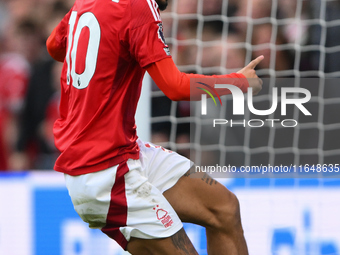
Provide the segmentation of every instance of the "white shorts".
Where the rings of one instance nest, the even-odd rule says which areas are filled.
[[[97,228],[102,230],[106,234],[113,239],[125,249],[131,237],[135,237],[145,239],[151,239],[168,237],[176,233],[183,227],[179,218],[174,210],[165,198],[162,193],[176,184],[179,178],[189,170],[191,163],[187,158],[158,146],[138,140],[138,144],[140,148],[140,160],[130,160],[102,171],[76,176],[72,176],[65,174],[66,184],[75,209],[82,219],[89,224],[89,228]]]

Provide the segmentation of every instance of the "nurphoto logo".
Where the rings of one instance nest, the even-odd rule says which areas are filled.
[[[241,89],[234,85],[228,84],[215,84],[213,88],[202,82],[197,83],[205,87],[196,87],[202,90],[206,93],[201,95],[201,115],[207,115],[207,93],[213,100],[217,107],[217,103],[214,97],[214,93],[219,100],[222,107],[222,102],[216,90],[217,89],[228,89],[230,90],[233,102],[233,115],[238,116],[245,115],[245,95]],[[287,105],[293,105],[299,109],[305,116],[311,116],[311,114],[304,105],[311,100],[311,94],[309,90],[303,88],[291,87],[283,87],[281,90],[281,116],[287,116]],[[279,123],[284,127],[295,127],[298,125],[298,121],[294,119],[264,119],[266,120],[259,119],[241,120],[213,119],[213,127],[220,125],[228,125],[232,127],[241,125],[245,127],[263,127],[266,121],[273,128],[275,123]],[[273,88],[271,98],[272,105],[269,109],[263,110],[255,109],[253,102],[253,96],[252,89],[250,86],[247,92],[247,105],[250,112],[257,116],[267,116],[272,114],[277,110],[278,104],[278,88]],[[299,98],[290,96],[287,96],[290,94],[301,96]]]

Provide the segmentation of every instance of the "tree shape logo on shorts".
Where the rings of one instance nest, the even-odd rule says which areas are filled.
[[[157,212],[156,213],[157,219],[161,221],[161,222],[164,226],[166,228],[170,227],[173,223],[173,221],[171,217],[166,210],[159,208],[159,205],[157,205],[152,209]]]
[[[159,220],[160,220],[164,218],[165,218],[168,213],[168,212],[162,209],[158,209],[159,205],[157,205],[156,208],[152,208],[155,210],[157,209],[156,213],[158,221]]]

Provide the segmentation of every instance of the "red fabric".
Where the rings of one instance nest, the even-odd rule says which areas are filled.
[[[86,27],[85,26],[82,30],[80,37],[86,43],[82,44],[79,44],[77,52],[77,63],[75,71],[76,73],[81,74],[85,71],[86,63],[86,55],[88,46],[89,38],[89,29]]]
[[[4,170],[8,169],[8,160],[11,150],[5,142],[5,135],[6,126],[9,120],[16,118],[22,107],[29,79],[30,71],[29,63],[21,55],[13,53],[9,53],[1,56],[0,59],[0,170]]]
[[[150,0],[153,4],[152,8],[148,5],[148,1],[132,0],[122,0],[117,3],[113,1],[84,0],[77,0],[72,8],[55,30],[55,36],[51,35],[50,43],[48,42],[49,51],[59,59],[59,52],[65,51],[71,42],[65,40],[69,38],[69,30],[73,28],[71,51],[76,47],[86,55],[81,58],[77,52],[71,57],[66,55],[61,76],[61,92],[60,117],[54,124],[55,145],[61,153],[55,164],[55,170],[72,175],[78,175],[102,170],[120,163],[129,158],[135,159],[139,158],[139,149],[136,142],[137,136],[134,116],[140,94],[142,81],[145,71],[142,67],[168,57],[167,45],[163,42],[158,9],[156,13],[154,0]],[[78,45],[73,44],[80,17],[89,26],[89,33],[81,31]],[[88,83],[84,82],[82,74],[78,74],[84,67],[84,60],[88,57],[90,62],[85,62],[85,70],[95,64],[94,74],[89,79]],[[87,49],[90,45],[88,38],[95,38],[99,40],[99,50]],[[68,70],[71,70],[70,83],[66,83]],[[92,15],[96,18],[88,21],[88,15]],[[80,84],[86,84],[86,88],[79,88]],[[97,22],[100,30],[94,26]],[[75,18],[73,26],[71,18]]]
[[[128,242],[124,236],[120,231],[120,227],[126,226],[127,220],[127,212],[128,214],[127,201],[125,191],[125,181],[124,176],[129,170],[126,162],[125,162],[119,166],[117,170],[116,179],[111,191],[111,199],[109,208],[106,222],[106,226],[101,229],[101,231],[113,239],[125,250]]]
[[[214,75],[210,76],[197,74],[187,74],[179,71],[172,59],[167,58],[160,61],[153,63],[146,68],[147,71],[150,75],[159,88],[163,91],[166,96],[175,101],[201,100],[201,94],[204,93],[202,90],[196,88],[195,82],[190,83],[190,79],[195,79],[195,81],[202,81],[202,78],[211,87],[219,83],[219,80],[228,79],[228,84],[232,84],[237,86],[244,92],[246,92],[249,85],[244,75],[238,73],[234,73],[226,75]],[[230,91],[227,89],[216,89],[216,90],[220,96],[223,95],[230,94]]]
[[[55,29],[54,29],[49,37],[46,42],[47,49],[50,55],[56,60],[60,62],[64,62],[65,57],[66,53],[66,47],[67,39],[66,35],[67,31],[67,22],[70,16],[70,11]]]

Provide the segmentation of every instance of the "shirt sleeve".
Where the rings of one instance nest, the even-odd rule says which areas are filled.
[[[52,32],[48,39],[46,43],[47,49],[52,58],[60,62],[63,62],[65,58],[66,55],[67,39],[68,23],[71,13],[72,9],[70,12],[66,14],[64,18],[62,20]]]
[[[198,74],[187,74],[179,71],[171,58],[167,58],[153,63],[146,67],[147,72],[149,73],[151,77],[157,85],[164,93],[167,97],[174,101],[180,101],[201,100],[201,96],[204,92],[200,89],[198,89],[195,82],[190,82],[190,79],[196,79],[192,81],[202,81],[204,78],[204,83],[212,88],[214,87],[214,85],[219,83],[219,81],[223,83],[223,79],[228,79],[228,83],[236,86],[241,89],[244,93],[247,92],[247,88],[250,86],[246,78],[243,74],[236,73],[232,73],[227,75],[214,75],[210,76]],[[226,89],[216,89],[219,96],[230,94],[230,90]]]
[[[170,57],[170,53],[169,48],[165,41],[163,33],[163,27],[159,13],[158,6],[154,0],[146,0],[142,1],[132,0],[131,3],[131,15],[130,30],[129,37],[130,53],[137,61],[141,67],[145,67],[150,64],[159,60]]]

